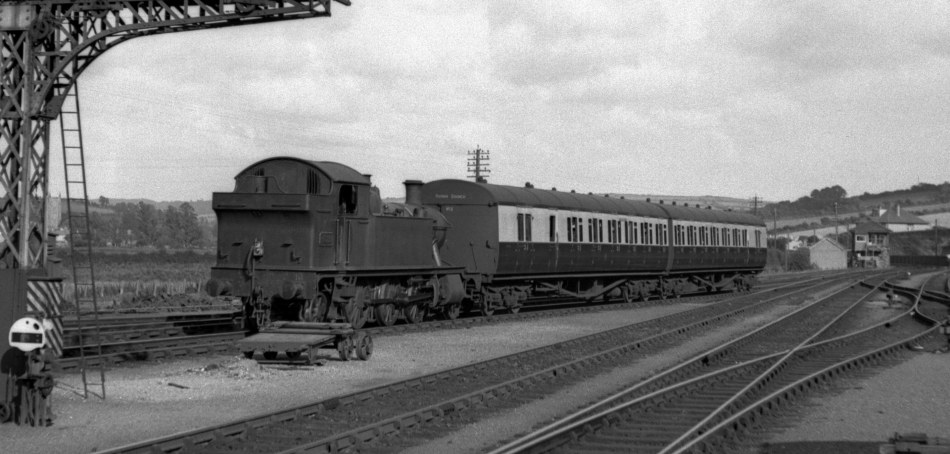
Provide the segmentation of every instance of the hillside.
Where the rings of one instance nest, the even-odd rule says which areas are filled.
[[[904,232],[891,234],[889,238],[890,246],[890,253],[893,255],[934,255],[938,253],[942,255],[950,254],[950,228],[939,228],[935,231],[931,230],[915,232]]]
[[[844,189],[838,186],[815,190],[809,195],[794,201],[783,201],[765,206],[766,220],[769,227],[776,226],[780,233],[795,235],[800,232],[825,228],[834,226],[836,217],[839,226],[856,223],[863,218],[877,215],[877,209],[892,209],[899,205],[901,212],[913,214],[931,222],[942,218],[941,214],[950,212],[950,181],[939,185],[920,183],[910,188],[873,194],[866,193],[859,196],[849,197]]]

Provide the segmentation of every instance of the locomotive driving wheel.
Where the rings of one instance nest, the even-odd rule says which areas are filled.
[[[396,312],[395,308],[393,304],[381,304],[375,307],[375,313],[377,322],[384,326],[392,326],[396,321]]]
[[[484,316],[491,316],[494,312],[494,308],[491,307],[491,303],[486,300],[482,300],[478,305],[478,309],[480,313]]]
[[[303,322],[320,322],[324,317],[328,308],[328,299],[324,293],[318,292],[313,299],[307,299],[301,307],[298,318]]]
[[[358,288],[354,297],[347,302],[344,311],[347,322],[351,324],[354,329],[359,329],[363,327],[369,318],[372,307],[367,304],[365,287]]]
[[[0,423],[4,423],[11,419],[13,412],[11,406],[4,403],[0,401]]]
[[[450,304],[444,308],[443,313],[444,317],[449,320],[455,320],[460,316],[461,312],[461,304]]]
[[[422,305],[418,304],[413,304],[403,308],[403,315],[408,323],[413,324],[421,323],[424,318],[426,309]]]
[[[633,302],[634,298],[631,290],[627,286],[623,286],[622,288],[621,286],[621,295],[624,302],[625,303],[629,304]]]

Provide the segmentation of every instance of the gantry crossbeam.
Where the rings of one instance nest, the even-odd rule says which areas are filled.
[[[50,121],[58,117],[63,100],[78,76],[94,59],[113,46],[131,38],[154,34],[330,15],[330,0],[273,1],[269,0],[192,0],[108,1],[104,0],[70,1],[60,0],[0,1],[0,90],[0,239],[0,268],[39,268],[45,266],[47,241],[45,215],[48,192]],[[348,6],[349,0],[335,0]]]

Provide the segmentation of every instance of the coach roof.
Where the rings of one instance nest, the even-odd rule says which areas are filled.
[[[675,219],[694,221],[757,225],[764,224],[761,220],[751,215],[746,214],[669,205],[662,205],[649,202],[570,192],[480,183],[462,180],[437,180],[423,186],[423,204],[509,205],[617,214],[661,218],[667,218],[671,216]]]

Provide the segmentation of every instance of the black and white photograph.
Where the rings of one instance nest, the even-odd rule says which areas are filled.
[[[950,453],[950,44],[950,1],[586,1],[569,2],[334,0],[0,0],[0,453],[362,453],[744,453]]]

